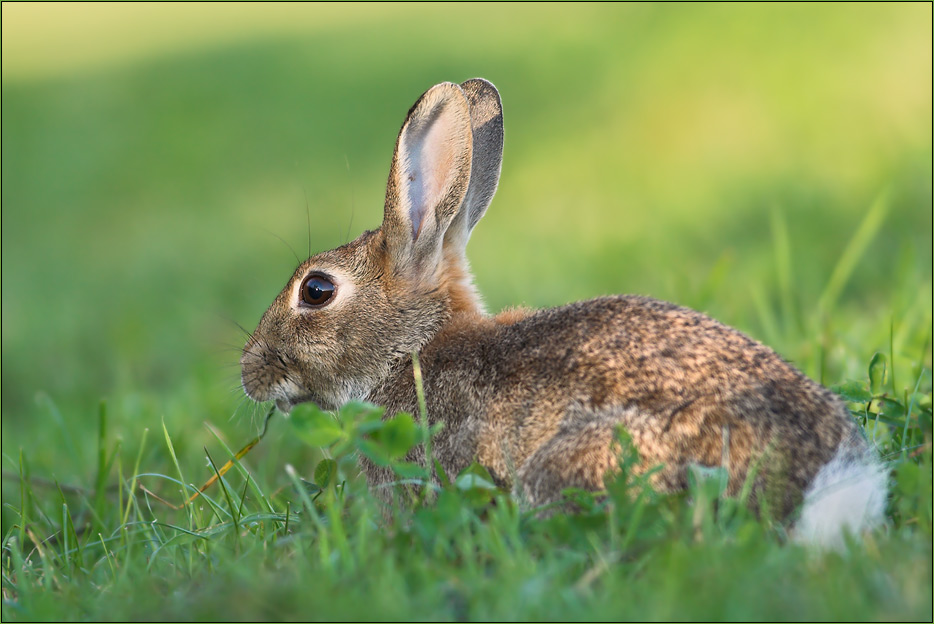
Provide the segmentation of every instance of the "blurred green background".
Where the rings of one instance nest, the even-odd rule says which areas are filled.
[[[497,85],[504,101],[506,140],[499,193],[467,248],[479,285],[492,311],[514,303],[541,307],[620,291],[647,294],[696,307],[761,339],[829,384],[861,373],[872,352],[888,347],[890,322],[911,356],[931,345],[918,343],[919,326],[930,334],[932,245],[931,4],[733,5],[476,4],[458,5],[50,5],[2,4],[2,421],[4,470],[24,448],[35,466],[68,482],[90,475],[97,402],[108,397],[112,426],[131,448],[143,430],[165,421],[183,455],[197,456],[208,435],[200,424],[210,419],[238,443],[253,434],[236,364],[244,337],[236,322],[250,330],[291,274],[298,255],[335,246],[378,224],[393,143],[407,109],[431,84],[483,76]],[[882,196],[884,211],[845,283],[825,332],[822,353],[811,320],[834,270],[874,202]]]

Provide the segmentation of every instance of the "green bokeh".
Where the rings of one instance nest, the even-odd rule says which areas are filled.
[[[839,310],[854,328],[914,310],[924,298],[929,321],[931,272],[931,5],[485,5],[405,7],[380,19],[347,20],[300,35],[256,38],[55,77],[2,80],[2,451],[10,457],[25,447],[37,461],[67,473],[80,465],[62,466],[42,392],[61,406],[67,428],[76,436],[91,429],[96,401],[110,396],[115,428],[131,439],[166,415],[177,421],[190,411],[192,427],[208,416],[234,429],[241,423],[228,418],[242,403],[236,363],[243,336],[236,323],[250,330],[291,273],[297,255],[334,246],[379,223],[392,145],[405,113],[421,92],[439,81],[485,76],[502,91],[507,142],[499,193],[467,249],[480,287],[492,311],[515,304],[543,306],[614,292],[641,292],[700,308],[765,340],[792,360],[810,357],[802,336],[770,335],[753,294],[778,309],[774,223],[785,223],[790,243],[793,300],[810,314],[837,261],[873,201],[884,191],[891,201],[888,215],[843,291]],[[127,422],[126,414],[146,414],[147,422]],[[831,382],[849,372],[839,363]]]

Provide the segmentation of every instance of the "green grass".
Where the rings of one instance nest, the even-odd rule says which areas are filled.
[[[307,7],[289,35],[251,37],[160,54],[110,53],[113,61],[50,73],[6,70],[15,57],[4,47],[2,163],[2,620],[193,619],[480,619],[931,620],[931,8],[926,4],[836,6],[783,5],[426,7],[413,14]],[[236,361],[244,338],[235,323],[250,329],[292,272],[296,255],[333,246],[378,223],[392,145],[407,108],[429,85],[478,75],[492,79],[504,97],[506,138],[503,178],[496,198],[467,251],[490,310],[518,304],[545,306],[615,292],[638,292],[693,306],[749,333],[846,398],[894,471],[887,526],[841,553],[815,554],[788,542],[784,526],[752,518],[702,480],[689,495],[665,497],[644,489],[637,478],[621,479],[603,500],[577,494],[583,513],[538,519],[475,474],[437,491],[410,486],[388,519],[356,476],[353,453],[380,451],[361,442],[366,410],[343,412],[341,426],[309,409],[288,420],[275,415],[262,442],[192,506],[176,507],[263,426],[264,409],[244,401]],[[418,438],[419,415],[377,440],[394,459]],[[55,50],[39,30],[26,38]]]
[[[114,619],[225,620],[306,619],[366,620],[541,619],[677,619],[914,620],[927,618],[931,596],[931,371],[925,368],[907,405],[894,397],[883,356],[872,361],[867,379],[841,388],[893,467],[894,488],[887,530],[851,540],[847,552],[818,553],[789,542],[786,527],[752,515],[741,502],[722,497],[720,479],[699,477],[686,495],[661,496],[628,470],[637,461],[630,450],[621,476],[609,485],[605,498],[578,491],[573,497],[581,511],[543,519],[494,486],[479,465],[438,485],[425,485],[423,469],[402,460],[423,436],[411,415],[380,421],[381,411],[358,405],[342,410],[337,419],[310,406],[297,407],[288,420],[293,436],[327,450],[312,472],[314,481],[302,481],[288,463],[276,486],[245,460],[191,505],[182,505],[194,490],[179,464],[171,435],[165,429],[162,444],[175,472],[140,474],[139,459],[127,458],[108,438],[105,406],[99,410],[98,487],[49,493],[44,482],[32,479],[26,457],[19,457],[21,504],[4,510],[18,519],[4,534],[4,620]],[[401,478],[388,516],[355,474],[358,453],[394,468]],[[220,438],[209,458],[212,472],[232,452]],[[119,477],[117,491],[107,486],[110,471]]]

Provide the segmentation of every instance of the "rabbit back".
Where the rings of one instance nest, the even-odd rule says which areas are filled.
[[[420,354],[429,418],[445,422],[435,449],[447,472],[455,472],[476,458],[504,484],[515,485],[518,479],[539,484],[530,490],[533,503],[556,497],[562,487],[600,487],[604,473],[616,465],[610,442],[616,425],[625,426],[642,458],[641,469],[665,465],[652,479],[663,490],[683,489],[690,465],[723,466],[729,470],[728,493],[738,493],[754,463],[761,459],[753,489],[754,496],[764,489],[768,476],[785,482],[779,507],[790,512],[817,471],[834,456],[842,439],[858,430],[839,399],[782,360],[775,352],[738,331],[693,310],[645,297],[618,296],[577,303],[512,318],[446,327]],[[408,362],[370,397],[393,410],[414,410],[414,392]],[[575,457],[563,474],[544,478],[541,473],[557,471],[567,457]],[[573,475],[575,469],[590,476]]]

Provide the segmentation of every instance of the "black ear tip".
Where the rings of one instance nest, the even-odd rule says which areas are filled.
[[[482,78],[474,78],[461,83],[461,87],[469,98],[488,98],[492,96],[499,100],[499,92],[493,84],[487,80]]]
[[[461,83],[461,88],[469,86],[476,87],[485,86],[491,88],[495,88],[489,81],[480,77],[470,79]]]

